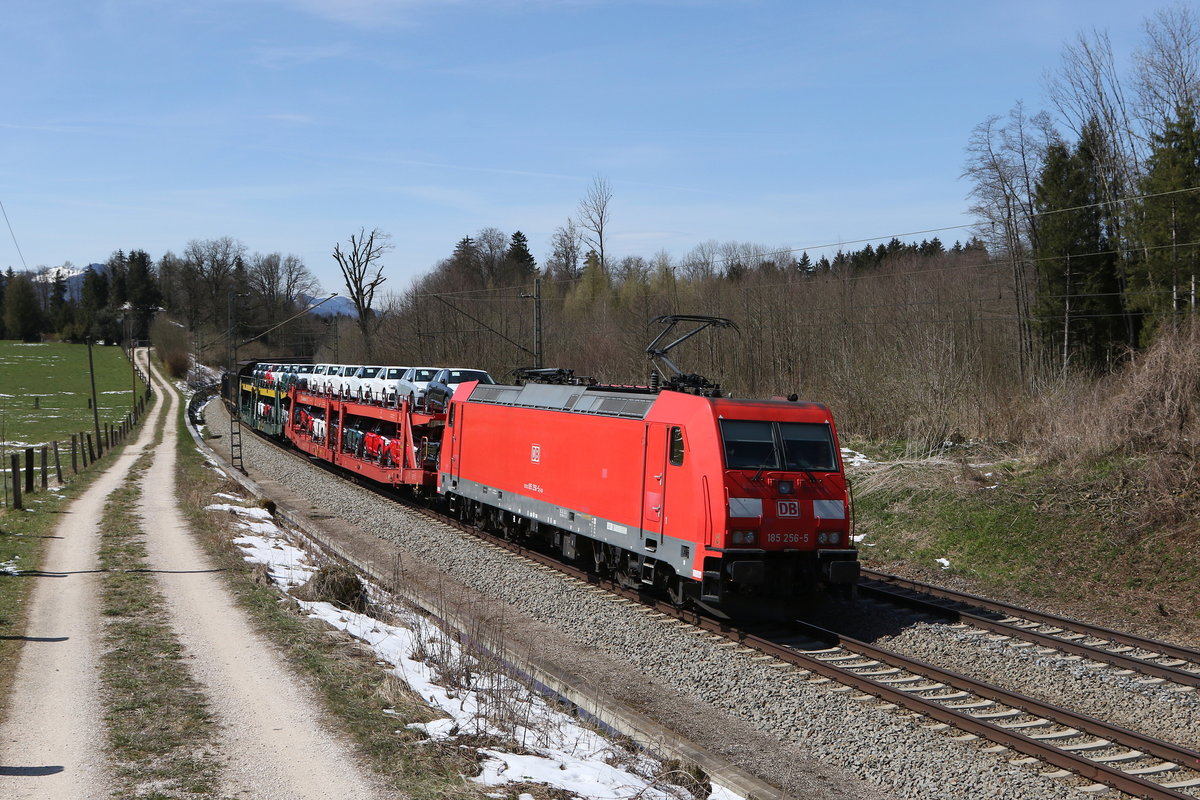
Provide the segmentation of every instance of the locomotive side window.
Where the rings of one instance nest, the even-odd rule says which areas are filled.
[[[773,433],[773,423],[763,421],[721,420],[720,424],[726,457],[726,466],[730,469],[741,469],[778,468],[779,464]]]
[[[671,465],[680,466],[684,464],[684,443],[682,431],[680,427],[675,426],[671,428],[670,432],[669,453],[669,461]]]
[[[722,419],[720,423],[727,469],[770,469],[822,471],[838,471],[830,427],[822,423],[775,422]]]
[[[792,470],[836,471],[837,467],[833,452],[833,447],[829,425],[818,423],[800,423],[780,422],[779,427],[784,448],[785,462],[785,469]]]

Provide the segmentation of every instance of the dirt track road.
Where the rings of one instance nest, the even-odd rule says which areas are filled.
[[[140,508],[150,564],[167,599],[171,621],[221,726],[222,785],[216,791],[222,797],[319,798],[382,798],[387,796],[358,764],[344,743],[323,724],[314,697],[266,642],[254,633],[191,536],[176,508],[175,473],[179,395],[157,372],[153,373],[160,398],[136,442],[71,506],[48,547],[45,567],[30,599],[30,625],[17,669],[9,715],[0,726],[0,798],[88,799],[110,797],[113,786],[104,753],[105,737],[98,668],[99,639],[97,554],[98,526],[107,496],[125,480],[133,463],[150,444],[156,424],[164,410],[168,416],[162,443],[154,449],[153,464],[143,477],[143,498]]]

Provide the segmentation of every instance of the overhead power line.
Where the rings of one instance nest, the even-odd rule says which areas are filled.
[[[13,229],[3,205],[2,201],[0,201],[0,212],[2,212],[10,233],[12,240],[21,259],[23,269],[28,270],[23,254],[15,236]]]

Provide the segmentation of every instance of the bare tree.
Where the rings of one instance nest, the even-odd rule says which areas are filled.
[[[294,255],[283,256],[278,253],[262,254],[256,253],[249,257],[247,264],[247,286],[261,305],[264,318],[269,328],[285,314],[291,312],[300,304],[302,295],[310,296],[319,291],[319,283],[300,258]]]
[[[341,269],[350,298],[355,305],[364,348],[368,358],[372,356],[372,336],[375,325],[372,308],[376,290],[386,279],[382,274],[384,266],[380,261],[385,254],[394,248],[390,243],[390,235],[373,228],[369,233],[361,227],[359,233],[350,236],[348,249],[343,250],[341,243],[335,244],[333,256]]]
[[[1123,202],[1136,186],[1141,170],[1141,159],[1144,152],[1144,140],[1140,141],[1122,83],[1115,67],[1110,39],[1106,33],[1093,31],[1091,38],[1081,32],[1074,43],[1065,47],[1061,67],[1049,84],[1051,98],[1073,133],[1081,140],[1090,125],[1097,125],[1100,132],[1099,152],[1095,156],[1102,193],[1101,200],[1106,203],[1111,240],[1122,250],[1118,268],[1118,282],[1124,299],[1129,282],[1130,260],[1124,249],[1131,211]],[[1125,313],[1126,340],[1131,345],[1136,342],[1136,320],[1127,307]]]
[[[703,280],[711,278],[717,274],[718,266],[720,262],[719,243],[714,240],[709,240],[697,245],[681,259],[681,271],[683,276],[691,280]]]
[[[490,287],[496,286],[501,272],[501,266],[508,246],[509,236],[496,227],[485,227],[477,233],[475,240],[480,265],[486,284]]]
[[[610,221],[610,204],[612,197],[612,189],[606,178],[596,175],[584,197],[580,200],[578,211],[580,223],[583,230],[583,240],[598,253],[601,269],[608,270],[605,246],[606,231]]]
[[[189,241],[184,250],[183,257],[186,266],[183,272],[189,281],[195,281],[194,290],[198,296],[197,309],[197,318],[189,321],[194,326],[201,322],[217,325],[224,320],[230,291],[236,291],[236,273],[241,266],[245,250],[244,243],[226,236],[214,239]]]
[[[1200,101],[1200,24],[1192,7],[1181,5],[1160,10],[1144,23],[1148,44],[1137,51],[1134,56],[1138,94],[1138,114],[1148,138],[1162,133],[1169,122],[1177,118],[1178,110],[1185,108],[1196,108]]]
[[[971,210],[982,222],[977,231],[991,252],[1007,256],[1011,267],[1013,286],[1012,295],[1018,322],[1018,362],[1024,379],[1026,365],[1033,356],[1033,339],[1030,318],[1031,280],[1036,281],[1036,272],[1031,259],[1037,240],[1037,218],[1034,212],[1034,196],[1037,177],[1042,168],[1049,143],[1059,138],[1044,111],[1032,117],[1026,116],[1023,104],[1018,102],[1010,111],[1006,122],[997,116],[990,117],[973,130],[968,146],[968,161],[963,173],[973,184],[970,194],[974,201]]]
[[[573,280],[581,276],[582,237],[574,221],[568,217],[565,225],[557,227],[551,237],[551,254],[546,260],[546,269],[549,276],[556,280]]]

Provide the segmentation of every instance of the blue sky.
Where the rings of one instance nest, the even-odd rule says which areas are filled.
[[[540,264],[550,236],[575,210],[595,175],[613,187],[609,249],[615,255],[683,254],[702,241],[737,241],[805,248],[966,224],[965,146],[973,126],[1023,99],[1031,112],[1047,107],[1043,76],[1058,66],[1063,44],[1082,30],[1107,30],[1123,68],[1141,39],[1143,19],[1163,4],[1093,0],[898,2],[738,0],[19,0],[6,4],[1,59],[6,77],[0,119],[0,197],[28,267],[101,261],[117,248],[180,252],[189,240],[232,235],[253,251],[299,254],[328,291],[344,290],[331,250],[363,226],[389,232],[396,249],[385,260],[386,290],[399,291],[451,252],[456,241],[487,226],[525,233]],[[0,230],[0,266],[23,265],[8,230]],[[966,238],[967,231],[947,231],[944,241]]]

